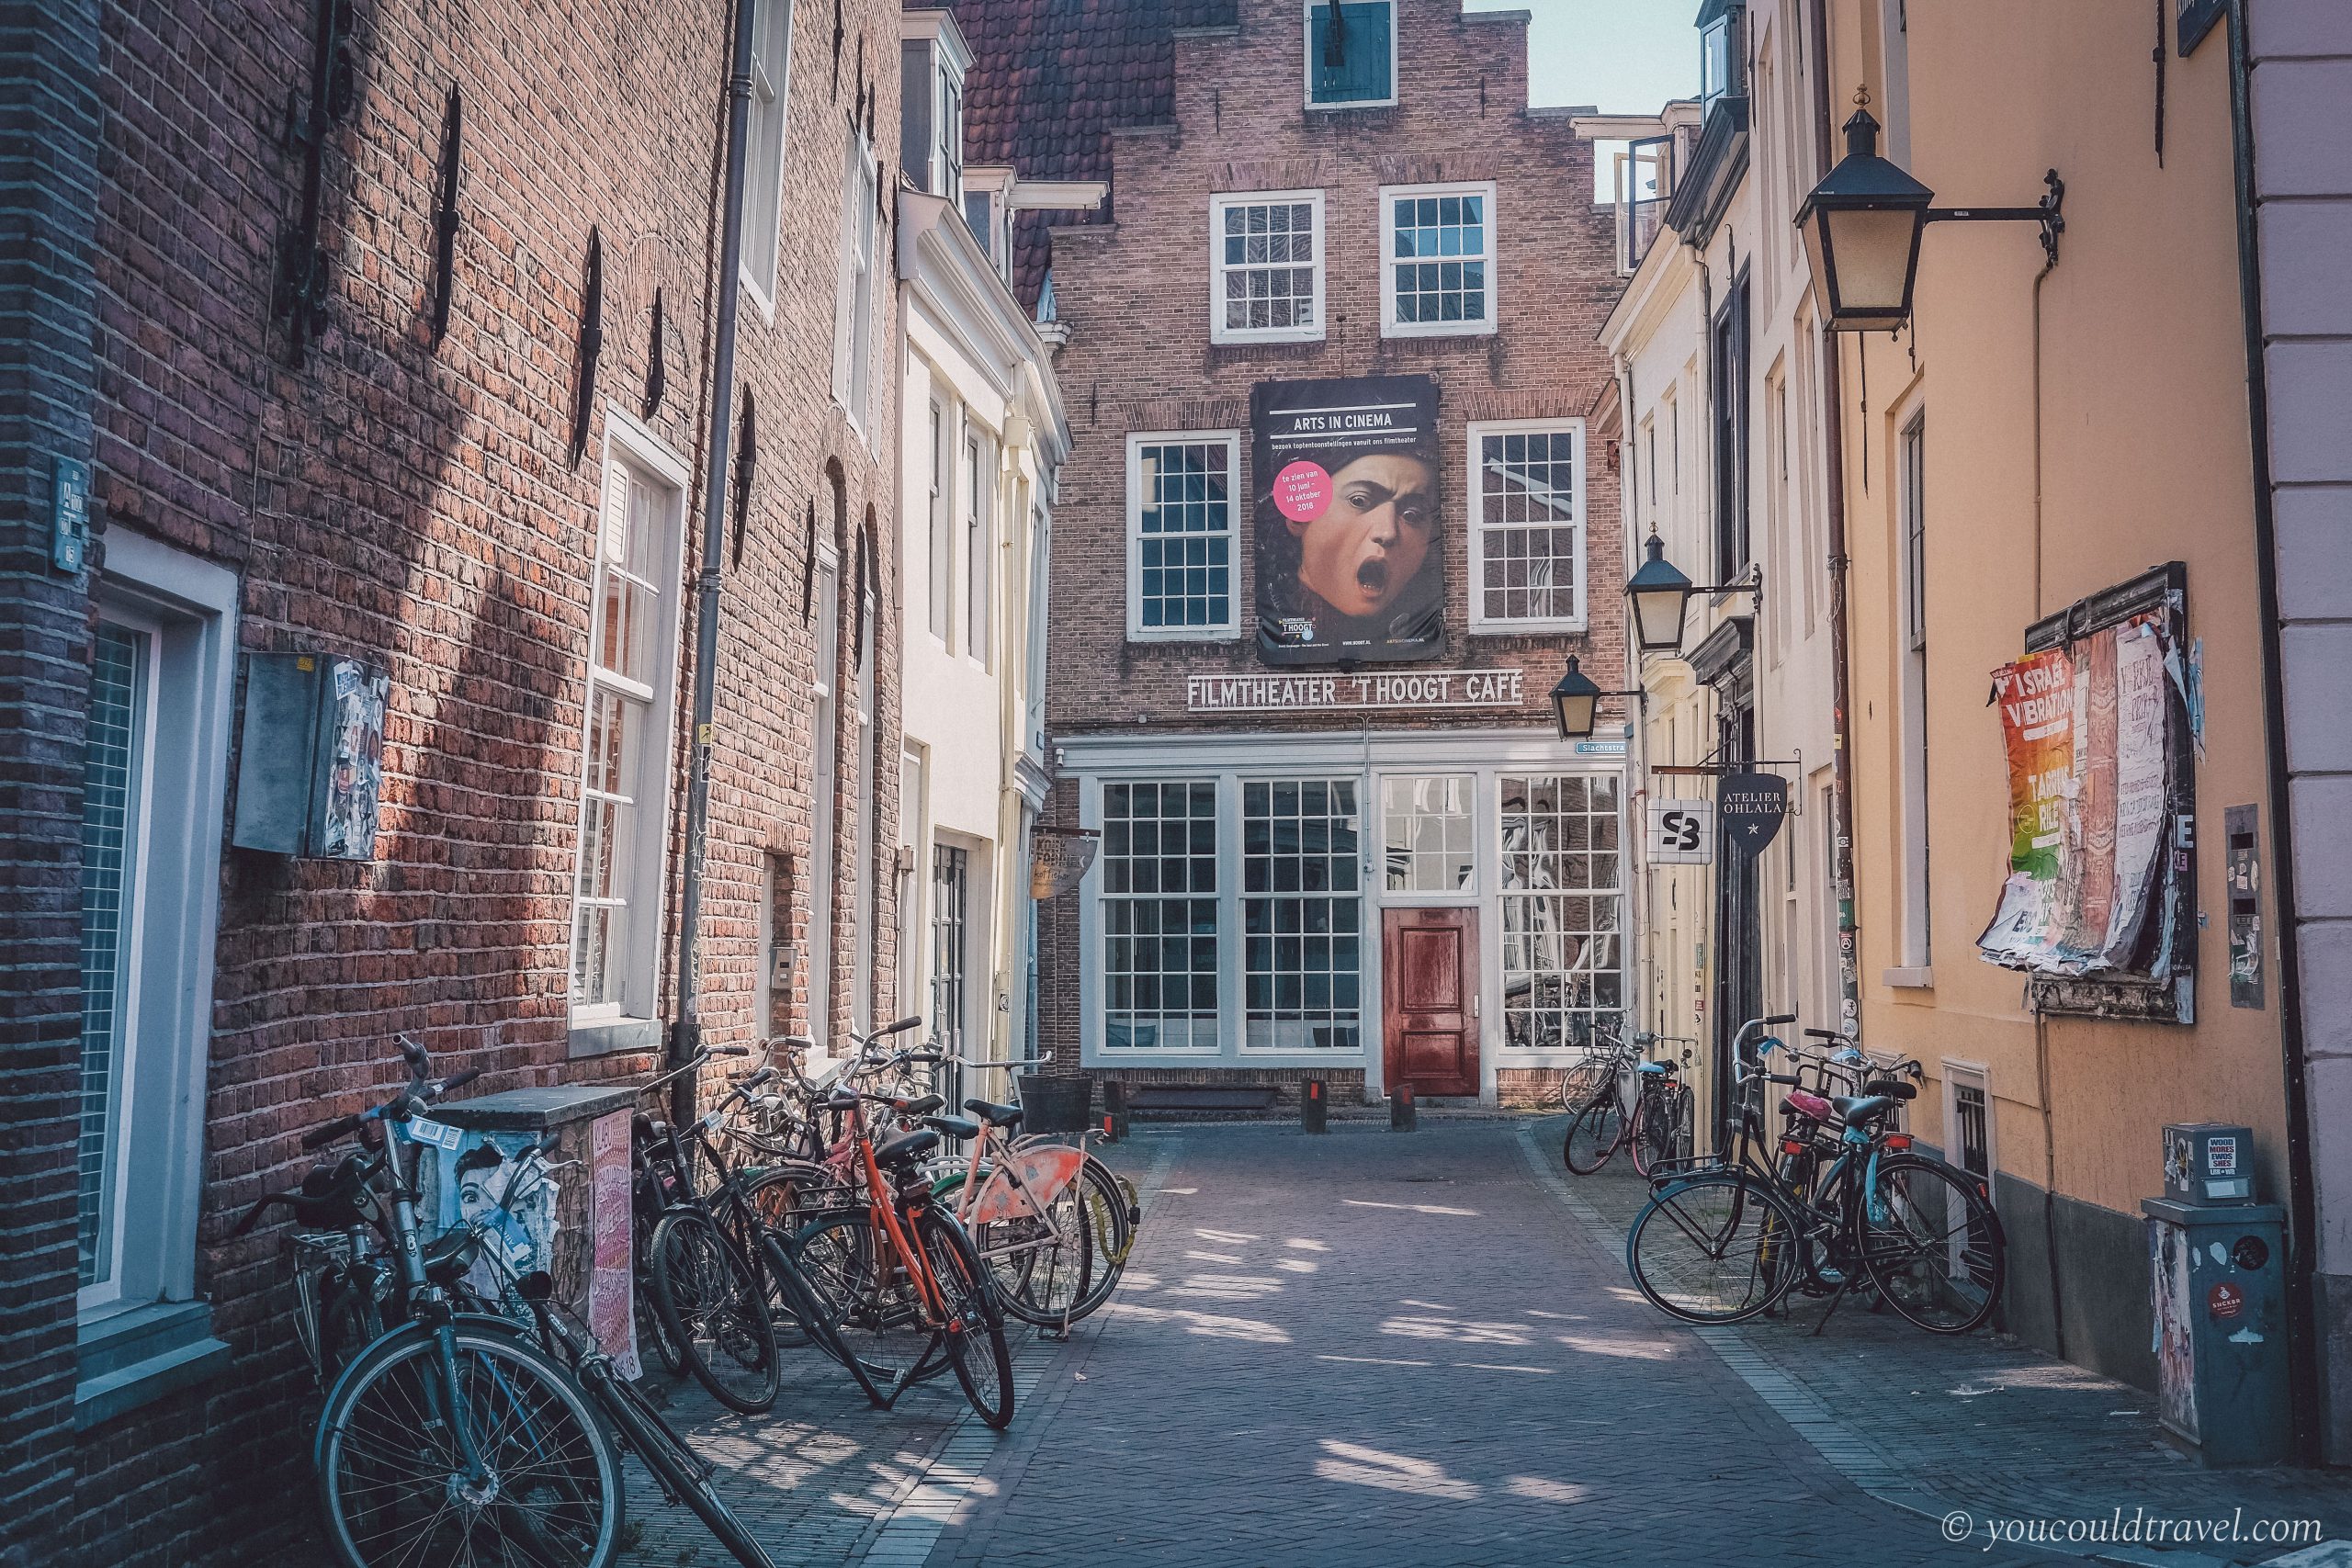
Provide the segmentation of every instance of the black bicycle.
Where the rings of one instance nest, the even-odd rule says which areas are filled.
[[[772,1406],[781,1385],[779,1344],[768,1303],[771,1277],[763,1266],[756,1237],[735,1235],[696,1184],[687,1139],[673,1124],[639,1112],[632,1122],[639,1222],[646,1236],[643,1278],[657,1331],[656,1350],[668,1365],[671,1355],[721,1404],[742,1414],[759,1414]],[[711,1047],[639,1088],[647,1095],[724,1055],[747,1055],[745,1047]],[[689,1134],[699,1147],[712,1149],[707,1134],[726,1120],[724,1103],[693,1122]]]
[[[315,1129],[301,1141],[311,1151],[356,1134],[361,1149],[292,1192],[265,1197],[240,1224],[247,1229],[272,1208],[290,1208],[309,1237],[374,1235],[366,1249],[297,1240],[297,1261],[314,1260],[297,1329],[328,1388],[313,1444],[313,1463],[328,1540],[344,1568],[435,1568],[463,1563],[507,1568],[609,1568],[621,1547],[624,1494],[618,1452],[578,1381],[511,1321],[466,1312],[458,1285],[475,1258],[474,1236],[458,1231],[426,1246],[420,1237],[413,1166],[396,1133],[421,1120],[435,1101],[480,1075],[470,1072],[435,1083],[424,1046],[401,1037],[409,1081],[382,1103]],[[391,1263],[379,1274],[376,1242]]]
[[[490,1259],[502,1286],[495,1298],[472,1297],[469,1304],[528,1325],[541,1348],[566,1367],[605,1417],[622,1446],[646,1465],[668,1502],[686,1505],[745,1568],[775,1568],[773,1561],[728,1506],[712,1483],[717,1469],[699,1456],[635,1385],[621,1374],[616,1362],[571,1314],[556,1305],[553,1278],[544,1270],[518,1273],[496,1246],[481,1247],[478,1256]],[[508,1156],[515,1168],[495,1213],[474,1223],[469,1234],[479,1242],[518,1199],[549,1179],[556,1168],[535,1143]]]

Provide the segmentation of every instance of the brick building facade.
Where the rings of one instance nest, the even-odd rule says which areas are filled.
[[[34,176],[0,193],[0,475],[11,523],[0,543],[0,853],[7,864],[0,1231],[0,1561],[13,1568],[311,1560],[296,1407],[308,1395],[277,1232],[230,1235],[240,1208],[300,1174],[300,1132],[381,1094],[395,1032],[417,1033],[444,1069],[485,1068],[487,1090],[643,1071],[677,1020],[677,919],[724,151],[728,7],[360,0],[328,72],[312,73],[327,6],[281,0],[230,12],[124,0],[0,6],[0,155]],[[893,990],[894,878],[855,858],[890,855],[898,770],[865,755],[897,731],[895,292],[888,269],[898,150],[898,7],[870,0],[763,0],[752,107],[741,312],[699,958],[701,1022],[718,1042],[846,1028]],[[252,659],[285,653],[386,674],[377,839],[361,859],[240,848],[230,824],[288,759],[242,747]],[[88,465],[89,558],[78,570],[51,561],[51,502],[75,490]],[[778,975],[765,953],[789,936],[802,966]]]
[[[967,26],[993,89],[972,99],[977,156],[1018,155],[1031,175],[1109,178],[1107,211],[1029,238],[1024,276],[1068,338],[1056,361],[1074,434],[1057,523],[1048,698],[1058,820],[1102,830],[1101,862],[1080,892],[1052,904],[1041,941],[1041,1041],[1065,1063],[1143,1082],[1287,1086],[1320,1075],[1341,1095],[1411,1079],[1420,1093],[1510,1099],[1538,1091],[1593,1022],[1622,1006],[1622,740],[1561,741],[1546,701],[1570,654],[1598,672],[1621,668],[1622,580],[1613,451],[1585,430],[1611,374],[1593,335],[1618,294],[1610,215],[1593,203],[1593,152],[1558,111],[1528,108],[1524,14],[1463,14],[1454,0],[1372,0],[1336,8],[1298,0],[1244,0],[1216,7],[1103,5],[1086,39],[1052,48],[1048,6],[974,6]],[[1252,404],[1401,409],[1433,389],[1437,417],[1407,489],[1422,492],[1351,588],[1331,575],[1333,521],[1361,470],[1322,454],[1323,502],[1278,501],[1252,453],[1268,431]],[[1433,572],[1442,587],[1402,646],[1388,629],[1337,649],[1297,612],[1317,570],[1317,613],[1346,630],[1390,617]]]

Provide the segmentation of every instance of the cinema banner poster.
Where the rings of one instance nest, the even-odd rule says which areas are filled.
[[[2142,959],[2168,891],[2166,854],[2174,690],[2163,617],[2145,614],[2007,665],[1993,672],[2009,770],[2012,829],[2009,870],[1998,908],[1978,943],[1984,958],[2004,966],[2060,977],[2121,973],[2163,979],[2166,945],[2157,942],[2153,959]]]
[[[1260,382],[1252,390],[1253,542],[1261,659],[1272,666],[1421,660],[1442,655],[1445,537],[1442,517],[1437,384],[1426,376]]]

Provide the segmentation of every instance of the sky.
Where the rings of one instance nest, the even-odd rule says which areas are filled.
[[[1530,34],[1530,97],[1535,106],[1593,105],[1604,112],[1653,114],[1669,98],[1697,95],[1700,51],[1694,20],[1700,9],[1698,0],[1464,0],[1467,10],[1527,10],[1533,16]]]

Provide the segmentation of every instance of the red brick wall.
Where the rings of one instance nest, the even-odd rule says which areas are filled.
[[[383,830],[374,863],[351,865],[229,852],[218,951],[198,1282],[238,1359],[233,1375],[84,1435],[72,1551],[87,1564],[246,1562],[308,1516],[297,1403],[312,1398],[287,1335],[280,1235],[229,1239],[233,1212],[303,1168],[295,1135],[386,1082],[390,1034],[418,1032],[444,1066],[489,1068],[488,1089],[642,1069],[646,1056],[568,1061],[566,972],[605,403],[641,406],[656,288],[668,319],[668,394],[650,424],[689,468],[681,643],[663,1016],[673,1017],[674,926],[709,387],[728,7],[714,5],[361,0],[355,45],[356,99],[325,159],[332,326],[296,369],[270,306],[277,236],[299,206],[301,157],[279,143],[288,90],[309,71],[310,0],[224,9],[112,0],[103,9],[96,519],[218,560],[242,575],[244,647],[363,653],[391,670]],[[737,370],[759,408],[757,478],[737,558],[729,517],[701,953],[702,1021],[718,1043],[753,1039],[760,858],[771,850],[794,858],[795,936],[807,947],[813,629],[802,610],[809,505],[842,558],[842,670],[853,670],[858,526],[873,509],[878,600],[877,733],[897,733],[895,482],[831,400],[832,315],[844,142],[858,105],[871,115],[884,192],[896,179],[898,6],[846,0],[838,62],[830,7],[802,4],[796,26],[778,295],[772,320],[745,301]],[[454,81],[465,93],[465,152],[454,300],[446,341],[428,345],[432,185],[445,94]],[[587,457],[568,456],[585,247],[592,223],[603,232],[605,343]],[[855,739],[844,682],[837,840],[836,1019],[849,1016],[849,879]],[[875,329],[876,429],[894,427],[888,216]],[[892,879],[876,872],[875,986],[891,994]],[[875,844],[895,843],[896,748],[884,744]],[[840,464],[850,528],[837,535],[827,463]]]
[[[1399,0],[1398,104],[1389,108],[1309,112],[1303,107],[1303,7],[1294,0],[1242,0],[1238,27],[1179,33],[1175,45],[1175,123],[1114,133],[1114,222],[1057,229],[1052,269],[1059,314],[1071,334],[1056,363],[1075,434],[1056,510],[1048,719],[1053,732],[1339,730],[1455,724],[1550,726],[1546,696],[1572,652],[1596,675],[1622,669],[1624,563],[1616,528],[1617,480],[1607,443],[1589,439],[1587,452],[1588,633],[1496,636],[1468,631],[1464,462],[1468,422],[1587,414],[1611,374],[1595,335],[1620,291],[1609,212],[1592,206],[1593,152],[1557,111],[1526,111],[1525,22],[1460,15],[1457,0]],[[1126,637],[1126,436],[1131,430],[1241,430],[1241,497],[1253,493],[1248,435],[1250,386],[1261,379],[1426,373],[1440,382],[1447,649],[1440,666],[1523,669],[1526,708],[1429,718],[1374,714],[1190,716],[1184,677],[1261,670],[1251,631],[1255,587],[1244,525],[1237,558],[1242,639],[1232,643],[1130,642]],[[1498,330],[1487,337],[1383,338],[1377,189],[1381,185],[1495,180]],[[1213,193],[1307,187],[1324,191],[1326,338],[1317,344],[1235,346],[1210,342],[1209,197]],[[1051,905],[1042,942],[1045,1041],[1074,1059],[1079,1039],[1077,898]],[[1054,820],[1075,821],[1073,790],[1064,783],[1048,808]]]

